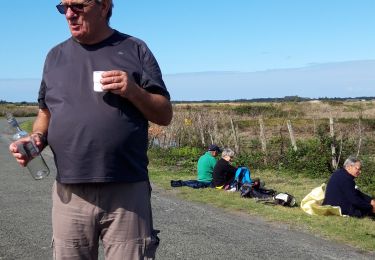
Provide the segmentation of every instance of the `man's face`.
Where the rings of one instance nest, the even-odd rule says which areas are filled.
[[[101,13],[102,11],[101,5],[96,3],[95,0],[63,0],[62,3],[64,5],[68,5],[65,15],[71,33],[74,38],[81,43],[86,44],[94,43],[96,39],[100,33],[100,28],[103,28],[103,23],[106,24],[106,20],[103,18]],[[75,9],[68,6],[76,4],[82,4],[83,8],[80,10],[73,10]]]
[[[350,174],[355,177],[355,178],[359,176],[361,172],[361,163],[359,162],[356,163],[347,167],[346,169],[349,173]]]

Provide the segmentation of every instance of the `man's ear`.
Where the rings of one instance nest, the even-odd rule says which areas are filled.
[[[112,4],[112,0],[102,0],[101,9],[102,9],[101,12],[101,17],[105,19],[106,19],[107,15]]]

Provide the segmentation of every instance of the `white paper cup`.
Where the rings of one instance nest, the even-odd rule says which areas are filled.
[[[96,92],[103,92],[104,90],[102,88],[102,83],[101,85],[100,81],[102,78],[102,73],[105,71],[93,71],[93,90]]]

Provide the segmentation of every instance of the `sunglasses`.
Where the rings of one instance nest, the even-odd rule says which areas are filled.
[[[70,5],[66,4],[62,4],[61,2],[57,5],[56,6],[57,9],[60,14],[66,14],[66,13],[69,7],[74,13],[80,13],[84,12],[84,8],[89,5],[87,4],[93,0],[88,0],[84,2],[79,4],[72,4]]]

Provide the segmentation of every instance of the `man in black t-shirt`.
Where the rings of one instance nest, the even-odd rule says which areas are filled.
[[[63,0],[57,7],[58,11],[66,17],[72,37],[53,48],[48,54],[45,62],[38,100],[40,109],[33,126],[33,133],[40,137],[37,144],[41,150],[48,144],[53,152],[57,170],[56,180],[53,190],[53,209],[52,213],[54,253],[58,259],[64,258],[97,259],[98,247],[98,238],[102,238],[105,254],[108,259],[153,259],[158,241],[153,229],[150,199],[150,187],[147,168],[148,121],[162,125],[168,125],[173,117],[169,94],[164,84],[158,63],[151,52],[143,41],[112,29],[109,25],[113,5],[111,0]],[[94,92],[93,87],[93,71],[103,71],[101,81],[103,92]],[[18,152],[17,146],[13,142],[9,149],[23,167],[28,163],[28,159]]]
[[[361,171],[362,165],[361,161],[356,158],[351,156],[344,163],[344,167],[334,172],[331,176],[328,182],[325,193],[325,198],[323,202],[323,205],[339,206],[343,215],[347,215],[357,217],[361,217],[369,215],[374,215],[375,211],[375,200],[366,194],[362,193],[360,190],[356,189],[356,187],[354,179],[360,175]]]

